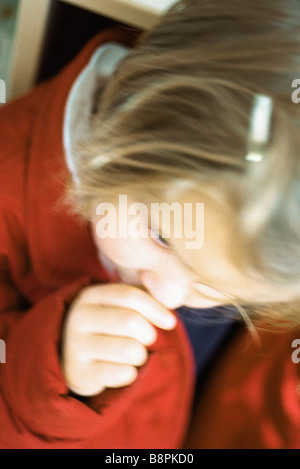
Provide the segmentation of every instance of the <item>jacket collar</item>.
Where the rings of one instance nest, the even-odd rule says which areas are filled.
[[[67,100],[65,112],[63,131],[63,138],[67,164],[75,182],[78,180],[73,155],[75,151],[77,143],[83,140],[88,133],[90,128],[94,98],[100,89],[104,87],[106,82],[116,69],[119,64],[129,53],[129,48],[116,43],[109,43],[99,47],[92,56],[88,64],[80,74],[73,85]]]

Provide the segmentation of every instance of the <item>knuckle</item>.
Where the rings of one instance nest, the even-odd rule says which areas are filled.
[[[123,351],[123,356],[125,356],[129,363],[130,363],[136,366],[140,366],[145,363],[146,360],[148,355],[146,349],[141,344],[137,343],[131,343],[124,346]]]
[[[68,319],[68,328],[74,332],[76,335],[76,333],[80,334],[84,333],[87,329],[86,314],[86,312],[82,304],[77,304],[72,310],[70,315]]]
[[[139,288],[131,285],[124,285],[123,295],[126,300],[130,303],[140,299],[143,293]]]
[[[121,368],[120,369],[118,374],[117,375],[119,380],[125,385],[131,384],[132,382],[136,380],[138,373],[137,369],[133,366],[128,365]]]
[[[140,343],[144,345],[149,345],[156,340],[156,334],[155,330],[149,321],[137,313],[131,312],[133,313],[126,313],[124,321],[124,330],[126,330],[129,336],[136,340]]]
[[[70,390],[74,392],[76,394],[81,395],[86,397],[93,396],[98,394],[104,390],[104,387],[100,385],[97,385],[93,383],[88,383],[83,385],[82,383],[78,383],[78,384],[71,385],[69,386]]]
[[[129,331],[130,332],[136,332],[136,331],[141,325],[138,317],[136,313],[132,311],[126,311],[123,318],[124,324],[125,329]]]
[[[87,349],[81,348],[74,353],[77,355],[75,355],[77,363],[78,368],[80,368],[84,369],[84,367],[88,364],[91,359],[91,354]]]
[[[75,300],[76,303],[78,304],[83,303],[87,303],[90,301],[91,297],[92,296],[93,296],[100,293],[99,290],[99,285],[88,285],[90,286],[83,287],[78,294]]]
[[[123,293],[123,297],[125,301],[127,304],[131,304],[134,300],[134,293],[131,288],[126,288]]]
[[[106,377],[105,383],[107,387],[117,388],[118,387],[126,386],[130,384],[136,380],[138,374],[137,370],[134,366],[128,365],[123,365],[117,366],[112,367],[111,372]]]
[[[77,304],[82,302],[86,300],[85,299],[89,294],[91,287],[86,287],[82,288],[76,297],[75,302]]]
[[[147,362],[148,358],[148,353],[146,349],[144,347],[143,351],[140,352],[136,362],[136,366],[141,366],[145,364]]]

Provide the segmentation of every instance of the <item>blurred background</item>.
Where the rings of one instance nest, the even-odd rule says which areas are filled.
[[[178,0],[0,0],[0,78],[6,82],[7,100],[14,98],[26,93],[37,83],[54,75],[68,62],[72,59],[89,39],[98,32],[116,24],[121,24],[126,27],[142,30],[151,28],[159,19],[162,14]]]

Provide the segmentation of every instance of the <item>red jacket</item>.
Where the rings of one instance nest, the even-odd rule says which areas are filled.
[[[71,85],[98,46],[108,41],[131,43],[131,35],[126,29],[101,33],[89,43],[74,61],[55,78],[41,85],[28,96],[7,105],[0,111],[0,186],[3,194],[0,200],[0,338],[6,341],[6,364],[0,364],[0,448],[179,448],[186,437],[194,386],[194,362],[187,337],[180,320],[176,329],[170,332],[158,330],[158,339],[152,347],[148,362],[141,368],[137,381],[129,387],[107,391],[94,398],[79,400],[69,395],[61,372],[59,350],[62,324],[69,305],[82,287],[97,282],[108,282],[112,280],[99,263],[88,225],[84,225],[70,211],[63,200],[66,180],[69,176],[63,151],[62,132],[65,104]],[[299,427],[300,415],[297,391],[298,366],[291,361],[291,343],[298,335],[265,336],[263,350],[258,350],[243,332],[217,362],[202,394],[185,443],[186,447],[214,448],[263,447],[300,447]]]

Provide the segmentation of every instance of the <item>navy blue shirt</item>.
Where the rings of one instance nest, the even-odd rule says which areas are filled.
[[[223,306],[206,309],[201,309],[189,308],[184,306],[177,309],[178,314],[184,325],[186,330],[194,353],[197,375],[197,379],[199,379],[211,360],[215,355],[237,323],[237,313],[235,308],[231,306]]]

